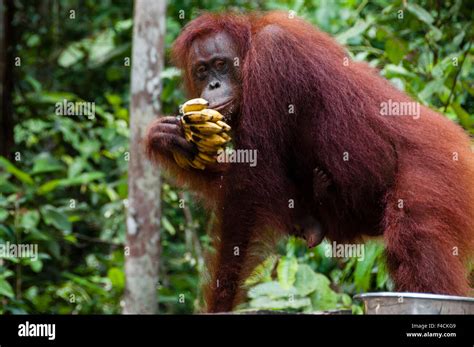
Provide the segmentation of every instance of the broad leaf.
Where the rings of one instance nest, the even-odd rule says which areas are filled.
[[[299,295],[304,296],[308,295],[315,290],[318,286],[318,279],[317,274],[313,271],[309,265],[305,264],[299,264],[296,276],[295,284],[294,285],[297,290]]]
[[[32,185],[34,182],[30,175],[23,171],[19,169],[4,157],[0,156],[0,167],[2,167],[8,172],[15,176],[16,178],[22,182],[27,184]]]
[[[0,278],[0,296],[5,296],[12,299],[13,297],[14,299],[14,293],[13,289],[9,283],[3,278]]]
[[[50,205],[47,205],[41,208],[41,212],[44,220],[47,225],[51,225],[55,227],[59,230],[70,233],[72,230],[72,223],[68,219],[68,217],[57,209]]]
[[[277,267],[278,281],[281,287],[285,289],[291,288],[296,279],[296,273],[298,268],[298,264],[296,258],[292,257],[282,257],[279,262]]]
[[[426,23],[427,24],[432,24],[434,20],[430,13],[423,8],[416,4],[412,3],[407,3],[407,10],[413,14],[420,20]]]
[[[278,298],[287,297],[297,294],[296,288],[291,288],[287,290],[281,287],[277,281],[271,281],[273,282],[268,282],[260,284],[252,288],[248,292],[248,296],[251,298],[256,298],[260,296],[267,296],[271,298]]]

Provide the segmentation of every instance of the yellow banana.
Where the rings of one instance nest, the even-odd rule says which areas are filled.
[[[208,107],[209,104],[207,100],[200,98],[195,98],[197,99],[192,99],[185,102],[180,108],[180,112],[184,114],[194,111],[200,111]]]
[[[223,132],[216,134],[199,134],[195,132],[191,131],[191,128],[185,127],[184,135],[186,140],[189,142],[196,144],[199,150],[205,152],[216,152],[220,149],[223,149],[223,146],[231,140],[231,137],[227,133]]]
[[[223,128],[215,123],[211,122],[204,122],[206,123],[196,124],[189,124],[191,125],[186,124],[184,125],[185,131],[188,130],[194,133],[199,134],[217,134],[223,132],[224,130]]]
[[[181,118],[181,122],[184,132],[184,137],[188,142],[193,143],[197,146],[198,152],[192,160],[179,153],[173,153],[174,159],[179,166],[186,169],[193,168],[203,170],[209,165],[217,162],[217,156],[220,151],[225,150],[225,145],[232,139],[228,133],[232,128],[224,121],[224,116],[217,111],[212,109],[208,109],[209,103],[204,99],[198,98],[189,100],[180,106]]]
[[[191,163],[190,161],[190,165],[194,168],[202,170],[206,169],[205,168],[205,163],[203,163],[197,156],[196,159],[195,157]]]
[[[205,169],[205,164],[207,163],[211,163],[206,157],[202,157],[207,159],[203,159],[196,157],[192,160],[187,159],[186,157],[179,153],[175,152],[174,151],[173,156],[176,162],[180,167],[184,169],[188,169],[191,167],[196,169],[203,170]]]
[[[213,134],[204,136],[199,134],[193,134],[192,137],[192,141],[196,144],[202,144],[206,146],[215,147],[223,145],[228,142],[228,141],[218,134]]]
[[[224,150],[224,147],[222,146],[207,146],[200,143],[196,145],[199,151],[207,154],[214,155],[220,151],[218,150]]]
[[[210,163],[212,164],[216,162],[216,158],[207,154],[203,153],[204,152],[200,152],[197,154],[197,158],[201,160],[206,163]]]
[[[214,119],[221,120],[225,117],[218,111],[213,109],[204,109],[200,111],[200,112],[206,116],[211,118]]]
[[[232,139],[231,138],[227,133],[224,132],[220,134],[226,141],[227,142],[228,142]]]
[[[207,112],[209,111],[213,111],[215,110],[204,109],[200,111],[198,111],[188,112],[181,117],[183,124],[199,123],[210,122],[216,122],[221,121],[224,119],[223,115],[222,115],[216,111],[214,112]]]
[[[194,135],[190,132],[192,131],[186,131],[186,128],[184,132],[185,138],[188,142],[192,142],[193,141],[192,137]]]
[[[178,165],[179,166],[184,169],[185,169],[189,168],[190,164],[189,160],[181,154],[176,152],[173,152],[173,155],[174,159]]]
[[[220,126],[220,127],[226,131],[230,131],[231,129],[231,128],[228,124],[224,122],[219,120],[215,123]]]

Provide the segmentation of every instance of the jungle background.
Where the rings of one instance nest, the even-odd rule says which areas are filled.
[[[13,1],[10,37],[14,57],[21,57],[21,65],[11,67],[13,75],[11,94],[14,144],[0,159],[0,243],[38,243],[40,252],[38,260],[9,258],[0,260],[0,313],[58,313],[63,314],[120,313],[125,281],[124,266],[125,216],[129,136],[130,67],[123,64],[131,56],[133,5],[132,1],[44,0],[40,1]],[[347,47],[354,59],[363,60],[380,69],[381,74],[422,103],[440,111],[474,135],[474,85],[473,30],[474,4],[472,0],[369,1],[293,0],[250,1],[232,0],[176,0],[168,3],[166,21],[166,63],[161,77],[163,85],[161,100],[165,114],[176,114],[178,105],[184,101],[179,72],[169,62],[169,48],[184,25],[201,11],[290,9],[333,36]],[[324,257],[325,243],[310,251],[301,240],[290,238],[281,242],[277,250],[260,265],[258,274],[248,279],[249,299],[240,309],[279,309],[304,312],[335,309],[361,310],[350,298],[356,293],[391,289],[391,283],[384,265],[382,245],[372,241],[365,247],[365,260]],[[165,175],[162,188],[161,249],[157,295],[160,313],[196,313],[203,305],[199,285],[199,277],[205,269],[203,255],[210,243],[206,233],[213,220],[198,204],[191,193],[175,187]],[[54,112],[54,104],[62,99],[95,101],[96,117],[92,122],[86,118],[58,117]],[[179,198],[188,201],[185,210],[178,207]],[[71,8],[77,12],[74,20],[67,20]]]

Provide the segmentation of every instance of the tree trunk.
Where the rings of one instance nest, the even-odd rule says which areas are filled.
[[[12,30],[13,10],[13,2],[10,0],[0,0],[0,155],[7,157],[11,157],[13,142],[12,94],[13,84],[13,80],[12,76],[13,70],[13,34]]]
[[[144,0],[136,0],[135,5],[132,58],[131,91],[130,134],[130,157],[128,182],[129,186],[127,221],[127,246],[125,250],[125,264],[126,282],[124,314],[152,314],[157,312],[157,292],[159,260],[159,235],[161,211],[160,197],[161,183],[159,171],[145,158],[142,140],[147,126],[160,112],[160,97],[161,87],[160,76],[164,63],[164,48],[166,1]]]

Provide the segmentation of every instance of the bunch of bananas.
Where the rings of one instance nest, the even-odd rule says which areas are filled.
[[[204,170],[207,165],[215,163],[217,160],[218,151],[224,150],[225,146],[231,139],[229,132],[231,127],[223,121],[224,116],[216,110],[208,109],[208,102],[200,97],[186,102],[180,107],[180,120],[183,127],[186,140],[196,146],[198,151],[194,158],[189,159],[180,153],[173,153],[175,161],[180,167],[185,168],[191,167],[197,169]]]

